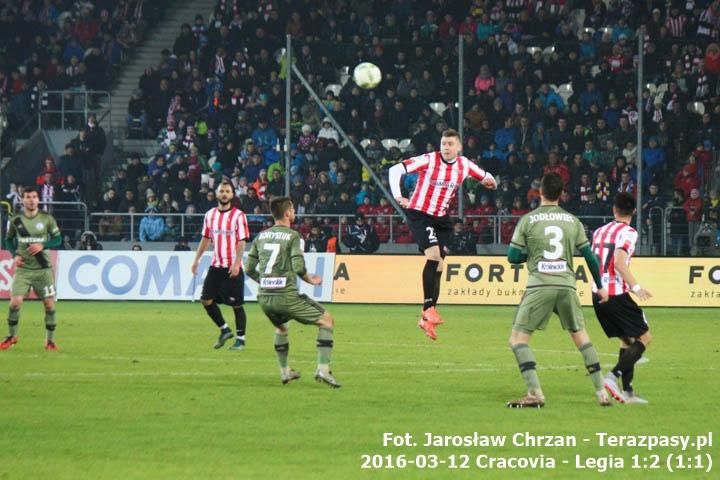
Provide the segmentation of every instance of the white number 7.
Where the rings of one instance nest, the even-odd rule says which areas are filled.
[[[263,249],[271,252],[270,257],[266,266],[264,273],[269,274],[271,273],[280,251],[280,244],[275,243],[263,244]]]

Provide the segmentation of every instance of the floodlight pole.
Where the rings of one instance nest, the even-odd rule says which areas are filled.
[[[370,175],[382,192],[391,203],[399,215],[407,222],[406,215],[394,198],[383,185],[380,179],[365,159],[359,152],[340,125],[336,120],[332,114],[326,107],[301,72],[295,65],[291,64],[291,70],[297,77],[320,108],[331,123],[339,133],[341,137],[345,140],[353,153],[360,162],[364,166],[368,169]]]
[[[638,57],[637,102],[638,110],[637,133],[637,145],[636,162],[637,180],[636,184],[637,188],[636,193],[636,229],[638,237],[637,242],[641,246],[642,228],[642,190],[643,184],[642,179],[643,175],[642,156],[643,145],[642,142],[643,118],[644,108],[642,100],[643,88],[643,66],[644,54],[643,50],[644,30],[640,29],[637,40],[638,42]]]
[[[290,68],[292,64],[292,45],[291,36],[289,33],[286,37],[286,71],[285,88],[286,92],[285,131],[285,144],[284,148],[285,162],[285,196],[290,196],[290,180],[291,158],[291,111],[292,107],[291,98],[292,74]]]
[[[464,39],[462,34],[458,34],[458,39],[458,118],[458,130],[460,138],[461,147],[464,141]],[[459,187],[458,198],[458,215],[462,220],[464,208],[464,192],[463,183],[461,183]]]

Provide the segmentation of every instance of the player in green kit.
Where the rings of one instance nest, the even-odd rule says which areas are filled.
[[[54,218],[45,212],[39,210],[39,198],[37,190],[33,187],[26,187],[22,194],[23,212],[10,220],[4,246],[14,258],[16,270],[13,278],[8,318],[9,334],[0,345],[0,349],[6,350],[17,343],[20,311],[24,298],[31,288],[43,299],[45,310],[46,339],[45,348],[52,351],[59,350],[53,340],[56,325],[55,316],[55,290],[53,270],[47,249],[59,247],[62,241],[60,231]]]
[[[573,253],[576,248],[584,256],[598,290],[599,301],[606,302],[609,296],[602,285],[597,258],[592,252],[582,224],[576,217],[559,207],[558,200],[564,187],[561,177],[555,173],[547,173],[541,180],[541,206],[519,219],[507,253],[509,262],[515,264],[526,262],[529,274],[526,290],[516,313],[509,341],[528,390],[527,395],[519,400],[508,402],[507,406],[513,408],[533,407],[538,408],[544,406],[545,400],[536,371],[535,357],[529,346],[530,337],[535,330],[544,330],[553,311],[558,315],[563,329],[567,330],[583,357],[585,365],[593,383],[600,406],[610,406],[611,402],[605,390],[598,355],[585,328],[584,316],[576,291],[576,281],[573,263]]]
[[[289,341],[288,336],[289,321],[293,320],[318,327],[317,345],[318,355],[318,366],[313,378],[334,388],[341,386],[334,378],[330,369],[330,357],[333,346],[333,335],[334,321],[332,316],[320,305],[305,295],[299,293],[297,287],[297,277],[313,285],[319,285],[322,280],[320,276],[309,274],[306,269],[299,233],[290,227],[295,220],[295,211],[291,200],[287,197],[275,197],[270,202],[270,209],[276,223],[273,227],[260,233],[255,239],[249,252],[246,271],[247,275],[259,284],[258,301],[264,312],[276,328],[274,344],[280,366],[282,383],[286,384],[300,378],[300,373],[288,368]]]

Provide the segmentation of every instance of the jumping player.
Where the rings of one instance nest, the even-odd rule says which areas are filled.
[[[228,182],[224,181],[216,189],[218,206],[211,209],[205,214],[202,235],[192,267],[192,274],[196,275],[199,262],[212,241],[214,246],[212,262],[204,281],[201,297],[201,302],[210,318],[220,329],[220,335],[213,348],[220,349],[234,335],[224,319],[217,303],[223,303],[232,307],[234,312],[236,328],[236,339],[230,350],[243,350],[245,343],[246,315],[243,307],[244,301],[244,275],[242,265],[242,257],[246,241],[249,237],[249,230],[245,214],[231,205],[234,194],[234,187]]]
[[[640,286],[630,269],[630,261],[635,250],[638,234],[630,225],[635,210],[635,200],[630,193],[617,193],[614,198],[613,212],[615,220],[600,228],[593,235],[593,250],[599,259],[603,287],[608,291],[609,301],[602,304],[594,293],[593,298],[593,305],[600,324],[608,337],[620,337],[620,350],[617,364],[605,378],[605,388],[618,402],[644,404],[649,402],[635,394],[632,385],[635,364],[640,358],[652,339],[644,313],[632,298],[630,292],[634,293],[640,300],[646,300],[652,297],[651,293]],[[623,387],[621,391],[617,383],[621,378]]]
[[[452,233],[452,224],[448,214],[448,208],[455,195],[457,190],[466,178],[471,177],[481,181],[486,188],[495,189],[497,184],[493,176],[465,157],[459,155],[462,148],[459,135],[455,130],[449,129],[442,133],[440,151],[431,152],[400,162],[389,169],[389,182],[393,195],[400,206],[406,209],[409,226],[418,245],[426,260],[422,275],[423,294],[424,298],[421,317],[418,324],[432,340],[437,340],[436,326],[444,323],[435,307],[438,300],[443,267],[443,262]],[[418,172],[419,176],[415,189],[409,199],[402,197],[400,184],[402,175]]]

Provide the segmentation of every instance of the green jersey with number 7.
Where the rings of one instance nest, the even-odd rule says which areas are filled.
[[[543,205],[523,216],[519,221],[512,237],[511,244],[519,249],[526,249],[528,257],[527,261],[529,276],[527,287],[570,287],[574,289],[576,284],[573,256],[575,249],[580,249],[589,244],[583,225],[579,219],[562,208],[554,205]]]
[[[299,233],[292,229],[281,225],[277,225],[260,233],[255,239],[249,253],[248,270],[257,263],[256,269],[258,276],[257,280],[259,287],[258,295],[278,295],[297,294],[297,276],[305,273],[305,263]],[[248,273],[251,278],[255,276]]]

